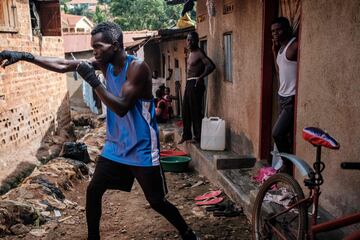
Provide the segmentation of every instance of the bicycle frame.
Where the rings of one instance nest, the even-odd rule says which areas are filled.
[[[310,190],[309,197],[303,199],[293,204],[286,209],[274,215],[267,219],[268,225],[276,235],[282,239],[286,240],[286,237],[284,236],[270,223],[272,219],[275,219],[279,216],[288,212],[296,207],[301,204],[306,204],[308,210],[312,204],[313,210],[311,220],[311,224],[305,233],[307,234],[306,239],[313,240],[317,234],[321,232],[325,232],[330,230],[334,230],[357,223],[360,223],[360,212],[352,214],[318,224],[317,219],[319,208],[320,185],[323,183],[323,179],[321,173],[325,169],[325,164],[321,160],[321,146],[317,146],[316,157],[316,161],[313,166],[314,166],[314,171],[308,171],[310,179],[305,180],[305,184]],[[360,232],[356,232],[348,239],[352,239],[352,236],[358,237],[360,234]],[[294,164],[297,159],[295,158],[290,159]],[[297,166],[300,164],[295,164],[293,165]]]

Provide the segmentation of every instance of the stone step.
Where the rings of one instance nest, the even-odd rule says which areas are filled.
[[[215,161],[216,167],[219,170],[230,169],[251,168],[255,165],[256,159],[255,157],[248,155],[239,155],[231,153],[232,154],[228,154],[214,155],[213,157]]]

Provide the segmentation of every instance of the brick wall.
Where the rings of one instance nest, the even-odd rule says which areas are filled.
[[[39,147],[42,138],[48,130],[51,125],[60,128],[66,125],[70,122],[70,115],[68,93],[66,85],[66,78],[65,74],[54,73],[43,69],[33,64],[23,62],[19,62],[0,71],[0,173],[5,170],[11,171],[10,167],[20,160],[13,155],[9,157],[9,152],[23,147],[32,148]],[[6,50],[26,51],[37,55],[63,57],[64,53],[63,41],[62,37],[42,37],[32,36],[30,20],[29,4],[28,1],[16,1],[19,24],[19,33],[8,33],[0,32],[0,50],[8,49]]]

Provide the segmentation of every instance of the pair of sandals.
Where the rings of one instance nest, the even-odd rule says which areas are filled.
[[[206,207],[205,210],[209,212],[213,212],[213,216],[218,217],[234,217],[238,216],[243,213],[241,209],[236,208],[236,207],[233,202],[232,202],[228,200],[225,202],[212,206]]]
[[[223,203],[222,203],[224,199],[223,197],[218,197],[222,194],[222,190],[214,190],[216,191],[211,191],[202,195],[198,196],[195,198],[196,204],[202,206],[206,205],[210,205],[211,206],[204,208],[209,212],[213,212],[213,215],[217,217],[232,217],[239,216],[242,212],[241,210],[237,209],[234,205],[234,203],[229,200],[228,200]]]
[[[199,196],[195,197],[196,205],[202,206],[207,205],[214,205],[219,203],[223,201],[224,199],[223,197],[219,197],[222,193],[222,191],[220,190],[214,190],[216,191],[211,191]]]

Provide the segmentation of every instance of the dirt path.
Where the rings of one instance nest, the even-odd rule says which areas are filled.
[[[147,239],[180,239],[175,229],[164,219],[149,207],[138,184],[135,184],[131,193],[127,193],[116,191],[107,191],[103,198],[103,212],[101,226],[102,239],[106,240]],[[244,215],[233,217],[215,217],[210,213],[205,211],[205,207],[199,207],[195,205],[193,200],[195,196],[202,194],[210,189],[217,189],[195,172],[190,173],[166,173],[166,176],[169,189],[169,200],[177,206],[191,227],[201,235],[202,239],[251,239],[250,234],[251,229],[247,219]],[[40,239],[53,240],[57,239],[72,240],[77,239],[81,240],[86,239],[85,204],[85,193],[88,182],[83,180],[71,191],[65,193],[67,199],[78,204],[74,208],[65,210],[59,218],[66,221],[52,221],[42,226],[39,230],[39,236],[34,236],[29,233],[24,236],[9,236],[3,239],[8,240],[18,239],[31,240]],[[46,234],[41,231],[47,230]]]
[[[141,189],[136,182],[131,193],[127,193],[118,191],[107,191],[103,198],[103,211],[101,223],[101,234],[102,240],[115,240],[162,239],[167,240],[180,239],[175,228],[171,225],[161,216],[151,209],[144,197]],[[243,213],[236,217],[214,217],[211,212],[207,212],[204,207],[199,207],[195,205],[194,198],[210,190],[219,189],[211,184],[202,176],[198,176],[197,172],[189,172],[187,173],[166,173],[166,178],[169,191],[168,198],[172,203],[176,205],[188,223],[201,237],[201,239],[226,240],[239,239],[243,240],[250,239],[251,226]],[[2,239],[7,240],[13,240],[17,239],[30,240],[86,240],[87,234],[87,229],[85,213],[85,200],[86,188],[89,181],[88,177],[76,182],[71,190],[63,192],[67,200],[74,202],[73,207],[67,207],[59,212],[62,214],[57,218],[53,217],[55,212],[50,212],[51,216],[50,220],[36,229],[33,228],[31,232],[24,235],[11,236],[7,236]],[[105,130],[102,124],[91,130],[87,127],[75,129],[76,136],[87,144],[92,160],[99,152],[104,140]],[[77,118],[77,122],[81,122],[81,118]],[[91,167],[94,168],[94,163],[90,163]],[[85,138],[81,138],[86,134]]]

